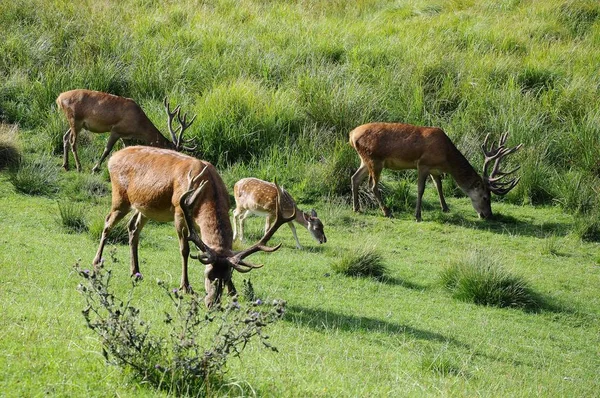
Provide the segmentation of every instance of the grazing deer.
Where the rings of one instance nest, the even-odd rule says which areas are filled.
[[[168,119],[168,126],[173,142],[165,138],[149,119],[141,108],[134,100],[102,92],[82,89],[77,89],[61,93],[56,100],[59,109],[63,111],[69,123],[69,128],[63,137],[63,168],[68,171],[68,149],[70,145],[76,165],[77,170],[81,172],[81,166],[77,152],[77,136],[82,128],[94,133],[110,132],[105,149],[96,165],[92,168],[92,172],[97,172],[105,158],[109,155],[115,143],[120,139],[140,141],[150,146],[179,150],[184,149],[193,149],[185,146],[186,140],[183,140],[183,132],[193,123],[195,116],[187,123],[187,113],[181,118],[179,105],[171,112],[167,99],[166,97],[164,102]],[[172,121],[176,115],[181,126],[174,131],[172,127]]]
[[[112,187],[112,203],[110,212],[106,218],[98,250],[93,262],[96,267],[102,262],[102,255],[108,233],[131,209],[135,211],[128,225],[131,260],[131,276],[139,274],[138,244],[141,231],[148,219],[163,222],[174,221],[179,240],[182,262],[181,290],[191,292],[187,269],[191,240],[203,254],[192,257],[206,265],[205,273],[206,303],[209,307],[220,298],[225,283],[231,296],[236,293],[232,280],[232,271],[247,272],[263,266],[249,263],[243,259],[258,251],[273,252],[281,246],[270,247],[264,246],[281,225],[295,218],[295,212],[289,217],[284,217],[277,199],[276,218],[272,226],[256,244],[240,252],[232,251],[233,234],[229,216],[229,195],[221,177],[210,163],[171,150],[144,146],[131,146],[117,152],[109,159],[108,166]],[[196,230],[196,225],[200,228],[201,239]]]
[[[492,214],[490,198],[490,192],[500,195],[505,195],[518,184],[519,178],[514,178],[508,181],[500,181],[504,177],[517,171],[520,166],[509,172],[498,171],[500,162],[503,158],[521,148],[522,144],[512,148],[505,148],[508,133],[504,133],[500,138],[498,146],[487,149],[489,133],[486,137],[482,146],[485,157],[482,177],[478,174],[445,133],[441,129],[432,127],[422,127],[397,123],[369,123],[356,128],[348,134],[350,143],[360,156],[361,164],[351,179],[354,211],[359,211],[358,196],[358,186],[368,174],[372,191],[385,216],[390,216],[390,210],[384,205],[377,185],[383,168],[395,170],[408,169],[418,169],[418,192],[415,216],[417,221],[421,221],[421,203],[427,177],[430,174],[437,188],[442,209],[445,212],[449,210],[443,196],[440,173],[449,173],[454,179],[459,187],[470,197],[473,206],[480,218],[489,218]],[[493,168],[488,175],[488,168],[493,162]]]
[[[233,237],[234,241],[238,237],[243,241],[243,228],[245,219],[251,214],[262,216],[266,216],[265,232],[269,229],[272,221],[276,216],[276,211],[279,192],[275,184],[255,178],[245,178],[238,181],[234,186],[234,195],[236,203],[236,208],[233,213],[234,224],[233,227]],[[327,241],[324,231],[324,227],[315,210],[313,209],[310,214],[300,210],[291,196],[288,192],[282,189],[284,195],[281,199],[281,205],[285,208],[291,208],[295,209],[296,216],[294,221],[306,228],[317,241],[321,244]],[[291,220],[288,224],[296,241],[296,247],[301,250],[302,247],[298,239],[295,228]],[[237,227],[239,224],[239,235]]]

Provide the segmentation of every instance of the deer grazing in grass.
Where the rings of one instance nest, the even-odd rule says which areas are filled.
[[[357,152],[361,160],[361,165],[351,179],[354,211],[359,211],[358,196],[358,187],[368,174],[372,191],[385,216],[390,216],[390,211],[383,203],[378,187],[381,171],[385,168],[394,170],[409,169],[418,169],[418,190],[415,216],[417,221],[421,221],[421,203],[427,177],[431,175],[438,192],[440,202],[443,212],[449,211],[444,199],[440,174],[447,173],[453,177],[457,184],[470,198],[473,206],[480,218],[488,218],[492,216],[490,192],[499,195],[505,195],[517,185],[519,178],[502,181],[503,178],[517,171],[520,166],[509,172],[499,172],[499,166],[502,159],[520,149],[522,144],[512,148],[505,148],[508,132],[501,135],[497,148],[493,145],[488,149],[489,133],[486,137],[482,146],[485,158],[481,177],[441,129],[432,127],[422,127],[397,123],[370,123],[357,127],[349,133],[349,142]],[[490,173],[488,169],[494,163]]]
[[[184,146],[189,141],[183,140],[183,132],[193,123],[195,116],[188,122],[186,113],[182,119],[180,105],[171,111],[166,97],[164,103],[168,117],[168,127],[173,141],[169,141],[152,123],[141,108],[134,100],[102,92],[82,89],[77,89],[61,93],[56,100],[58,107],[65,115],[69,124],[69,128],[63,137],[63,168],[68,171],[68,149],[70,145],[76,165],[77,170],[81,172],[81,166],[77,152],[77,137],[82,128],[94,133],[110,133],[105,149],[96,165],[92,168],[92,172],[97,172],[103,162],[119,139],[136,140],[150,146],[179,150],[186,149],[194,149]],[[172,122],[176,115],[181,126],[175,131],[172,127]]]
[[[235,295],[236,291],[231,279],[233,270],[247,272],[263,266],[245,262],[245,258],[258,251],[273,252],[281,246],[267,247],[266,243],[281,225],[295,218],[295,211],[288,217],[284,217],[279,204],[281,193],[278,187],[276,218],[270,228],[258,242],[245,250],[238,252],[232,250],[233,235],[229,215],[229,195],[221,177],[210,163],[171,150],[144,146],[130,146],[111,155],[108,165],[112,187],[112,207],[106,218],[98,250],[93,262],[94,266],[101,264],[103,251],[109,231],[133,208],[134,213],[128,225],[131,260],[131,276],[139,274],[138,244],[141,231],[148,219],[163,222],[174,221],[179,240],[182,262],[182,273],[180,289],[186,292],[192,291],[188,278],[188,257],[190,253],[189,240],[203,253],[198,256],[191,256],[206,265],[205,272],[206,305],[210,306],[219,300],[225,284],[230,294]],[[200,228],[200,236],[195,228]]]
[[[238,181],[234,186],[234,195],[236,203],[236,207],[233,213],[233,239],[238,238],[243,241],[243,233],[244,221],[251,213],[260,216],[266,216],[265,232],[269,229],[272,222],[276,216],[279,191],[275,184],[255,178],[245,178]],[[294,208],[296,215],[294,221],[306,228],[317,241],[321,244],[327,241],[324,231],[324,227],[315,210],[313,209],[310,214],[300,210],[291,196],[288,192],[282,189],[283,195],[280,200],[282,208]],[[303,249],[298,239],[295,228],[291,220],[288,224],[294,237],[297,249]]]

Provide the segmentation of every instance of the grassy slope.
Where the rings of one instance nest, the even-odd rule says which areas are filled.
[[[476,162],[479,142],[487,132],[511,131],[511,141],[526,143],[519,157],[523,179],[512,194],[512,202],[540,202],[553,197],[565,203],[565,193],[583,192],[567,183],[580,172],[597,183],[598,114],[597,103],[600,35],[593,7],[585,0],[557,2],[460,0],[393,2],[376,1],[346,2],[176,2],[129,1],[118,4],[95,1],[82,5],[60,2],[1,2],[0,118],[21,125],[22,148],[30,157],[54,152],[66,125],[52,106],[58,92],[79,86],[135,97],[159,126],[164,124],[160,102],[165,94],[199,116],[193,128],[209,160],[224,164],[248,153],[265,154],[251,174],[295,184],[299,194],[320,174],[310,172],[326,167],[336,141],[344,141],[349,128],[374,118],[443,126],[469,158]],[[267,265],[250,276],[260,296],[288,299],[287,319],[271,332],[280,355],[254,347],[230,363],[231,394],[256,392],[262,396],[475,395],[593,396],[598,389],[599,345],[598,336],[600,252],[597,244],[581,243],[571,233],[574,220],[556,209],[493,204],[504,216],[501,222],[484,223],[476,220],[467,199],[450,199],[451,214],[440,214],[430,187],[423,222],[415,225],[410,214],[400,213],[390,221],[374,211],[354,216],[346,205],[315,203],[325,223],[329,242],[316,248],[302,230],[299,237],[310,249],[299,253],[285,228],[276,237],[285,243],[278,254],[252,256]],[[67,235],[57,226],[57,200],[14,194],[3,172],[0,176],[0,299],[3,303],[0,332],[0,392],[10,396],[62,395],[67,396],[152,396],[156,393],[134,384],[117,369],[105,366],[97,341],[86,331],[71,265],[78,259],[90,263],[98,243],[86,235]],[[512,271],[525,277],[552,305],[539,314],[479,307],[455,301],[436,284],[442,266],[475,250],[487,250]],[[140,252],[145,280],[140,297],[154,322],[160,323],[160,294],[153,281],[158,278],[179,284],[179,257],[172,225],[150,225],[144,230]],[[330,264],[355,245],[377,245],[390,269],[391,277],[386,283],[331,275]],[[120,291],[128,289],[128,248],[116,247],[115,280]],[[239,164],[223,173],[230,184],[249,169]],[[82,154],[87,171],[101,149],[101,143]],[[90,214],[103,214],[108,207],[106,199],[90,207]],[[199,265],[189,271],[196,287],[201,286]],[[266,147],[263,142],[275,142],[286,151]],[[256,237],[263,220],[254,220]]]
[[[285,320],[271,331],[272,341],[282,351],[277,355],[252,345],[239,360],[231,359],[229,376],[235,386],[229,394],[236,394],[237,388],[267,396],[474,395],[512,396],[516,395],[591,396],[600,387],[595,373],[599,365],[597,324],[600,311],[597,289],[600,278],[600,253],[597,244],[583,244],[567,234],[572,218],[550,208],[535,209],[496,204],[496,211],[504,215],[504,222],[486,223],[476,220],[466,199],[450,199],[452,213],[444,216],[436,207],[425,211],[423,224],[414,223],[409,214],[398,214],[396,219],[384,219],[376,213],[355,216],[348,209],[325,204],[317,208],[325,222],[329,243],[315,247],[304,230],[299,233],[308,250],[297,251],[290,233],[285,228],[275,237],[285,245],[276,255],[255,255],[254,261],[267,263],[265,268],[249,274],[259,297],[279,297],[288,300],[289,310]],[[0,254],[1,299],[4,304],[0,350],[0,389],[13,396],[60,395],[153,395],[150,391],[131,383],[118,370],[104,365],[97,342],[85,328],[80,314],[83,304],[75,290],[78,280],[69,267],[81,257],[83,265],[91,261],[97,243],[86,235],[66,235],[54,220],[58,213],[55,200],[15,195],[5,181],[0,182],[3,229]],[[480,307],[453,300],[439,285],[436,277],[444,265],[477,249],[490,250],[510,270],[525,277],[551,305],[540,313]],[[179,278],[178,253],[172,225],[148,225],[141,242],[142,273],[147,277],[140,294],[141,307],[154,322],[160,323],[161,296],[153,281],[158,277],[176,286]],[[330,264],[356,245],[377,245],[391,271],[387,282],[349,278],[331,273]],[[117,245],[114,282],[119,290],[128,289],[128,249]],[[191,270],[192,283],[201,287],[200,268],[195,264]],[[252,219],[250,234],[259,235],[263,220]],[[547,247],[549,234],[553,237],[554,256]],[[428,195],[428,203],[435,205],[435,197]],[[242,278],[236,275],[238,286]]]

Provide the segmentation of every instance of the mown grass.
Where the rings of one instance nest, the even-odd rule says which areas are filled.
[[[592,0],[566,0],[557,2],[416,0],[398,3],[370,0],[356,2],[142,1],[65,3],[60,1],[18,0],[0,4],[0,121],[15,126],[0,157],[0,279],[4,312],[0,322],[0,390],[14,396],[154,396],[158,394],[104,363],[99,344],[85,329],[72,264],[91,262],[111,202],[105,169],[99,177],[86,175],[102,151],[106,135],[83,133],[79,144],[85,175],[60,172],[61,139],[68,126],[53,104],[60,91],[82,87],[133,97],[161,130],[166,131],[161,99],[166,95],[198,118],[189,131],[199,143],[197,156],[215,163],[229,188],[241,177],[277,178],[298,201],[316,207],[327,229],[328,244],[296,251],[291,235],[283,231],[274,236],[285,244],[278,253],[254,255],[266,267],[252,272],[248,297],[280,297],[288,301],[288,314],[271,336],[280,355],[249,347],[240,361],[231,361],[228,382],[212,395],[305,396],[381,396],[386,395],[593,396],[598,389],[598,285],[600,258],[597,206],[600,189],[598,83],[600,28],[598,3]],[[384,199],[394,210],[393,219],[383,219],[366,190],[361,195],[366,214],[354,215],[349,206],[349,180],[359,160],[347,143],[347,132],[358,124],[376,120],[441,126],[478,170],[482,164],[480,145],[485,135],[510,131],[509,144],[525,144],[509,163],[521,165],[519,185],[503,200],[493,199],[494,219],[483,223],[450,181],[443,182],[451,213],[441,213],[433,187],[426,190],[424,223],[414,224],[415,173],[383,173]],[[536,312],[480,306],[452,299],[440,286],[438,276],[448,263],[490,247],[547,302]],[[155,277],[177,287],[181,267],[173,225],[148,223],[140,244],[141,269],[146,277],[139,298],[141,306],[157,313],[150,320],[161,325],[162,309]],[[375,242],[387,270],[384,278],[352,278],[330,271],[342,253],[351,253],[366,242]],[[60,224],[57,200],[84,206],[89,233],[67,233]],[[110,255],[118,290],[128,288],[129,249],[111,242]],[[190,265],[191,283],[201,289],[203,266]],[[249,237],[260,236],[263,220],[250,219]],[[116,240],[127,243],[126,220]]]

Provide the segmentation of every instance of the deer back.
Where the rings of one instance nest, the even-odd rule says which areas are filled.
[[[396,170],[405,169],[416,169],[419,164],[439,172],[451,174],[459,185],[468,186],[474,181],[481,180],[480,176],[444,132],[441,128],[416,126],[408,124],[396,123],[369,123],[358,127],[350,132],[350,142],[364,162],[371,166],[375,162],[381,162],[382,167]]]
[[[158,221],[172,221],[176,211],[180,211],[180,198],[188,189],[189,175],[197,176],[206,166],[207,170],[197,184],[207,181],[200,200],[196,201],[192,212],[195,222],[200,229],[203,240],[217,251],[231,251],[233,234],[228,214],[229,208],[229,197],[224,183],[212,164],[172,150],[142,146],[131,146],[116,152],[108,162],[113,192],[113,207],[120,205],[114,201],[121,201],[123,206],[127,205],[139,211],[149,218]]]
[[[260,214],[267,214],[274,215],[276,211],[276,205],[278,194],[277,187],[272,183],[255,178],[250,177],[239,180],[234,186],[234,195],[237,207],[244,210],[248,210]],[[288,192],[282,189],[282,195],[280,201],[282,209],[285,213],[289,213],[292,209],[296,208],[296,203]]]
[[[149,145],[168,148],[173,146],[153,124],[139,105],[132,99],[92,90],[77,89],[61,93],[56,100],[58,106],[65,114],[67,118],[78,126],[95,133],[114,132],[118,133],[120,138],[140,140]]]

